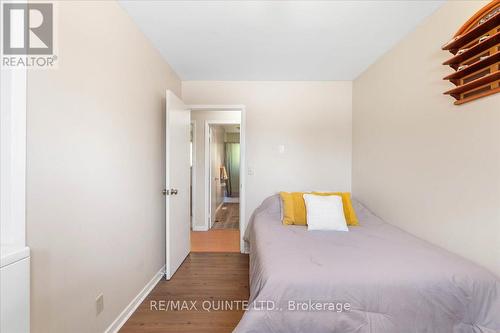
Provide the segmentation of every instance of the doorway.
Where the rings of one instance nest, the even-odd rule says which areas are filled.
[[[212,230],[239,230],[239,194],[240,182],[239,178],[240,162],[240,123],[234,124],[213,124],[209,125],[209,154],[210,158],[209,165],[211,178],[210,187],[209,206],[211,210],[211,215],[210,217]]]
[[[191,118],[193,131],[192,140],[192,193],[192,219],[191,252],[242,252],[241,234],[244,187],[243,165],[244,147],[244,134],[241,109],[226,110],[214,109],[191,109]]]

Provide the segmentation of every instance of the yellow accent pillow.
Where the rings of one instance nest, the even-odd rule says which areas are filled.
[[[282,223],[286,225],[307,225],[306,209],[305,202],[302,195],[312,192],[279,192],[282,201],[283,217]],[[353,226],[358,225],[358,220],[352,205],[351,197],[349,192],[313,192],[311,193],[317,195],[338,195],[342,197],[343,207],[347,225]]]
[[[282,223],[286,225],[306,225],[306,209],[305,202],[302,195],[309,192],[280,192],[280,196],[282,200],[283,218]]]

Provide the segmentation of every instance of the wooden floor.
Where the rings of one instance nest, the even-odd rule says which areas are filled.
[[[239,229],[239,203],[224,203],[217,211],[215,215],[215,220],[213,224],[212,229]]]
[[[239,230],[231,229],[212,229],[208,231],[191,231],[191,252],[240,252],[240,235]]]
[[[204,311],[202,305],[204,301],[213,302],[208,304],[220,304],[220,301],[237,301],[248,300],[249,294],[248,269],[248,255],[232,253],[191,253],[170,281],[161,280],[150,294],[126,323],[119,332],[124,333],[188,333],[223,333],[232,331],[243,315],[243,311],[235,309],[231,311]],[[152,304],[160,304],[159,301],[165,301],[167,305],[170,300],[177,301],[191,301],[195,302],[197,310],[151,310]]]

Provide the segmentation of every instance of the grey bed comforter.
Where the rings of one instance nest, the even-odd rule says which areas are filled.
[[[265,200],[255,212],[245,234],[245,239],[250,245],[250,304],[234,332],[277,333],[314,332],[359,333],[434,333],[500,333],[500,279],[486,270],[462,258],[430,244],[380,220],[360,204],[355,202],[354,207],[360,221],[360,226],[350,227],[349,232],[319,231],[308,231],[304,226],[283,226],[280,221],[280,196],[274,196]]]

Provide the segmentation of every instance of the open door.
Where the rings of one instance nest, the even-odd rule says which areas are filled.
[[[170,279],[190,252],[190,147],[190,111],[180,99],[171,91],[167,90],[166,97],[166,189],[164,192],[166,196],[166,279]]]

